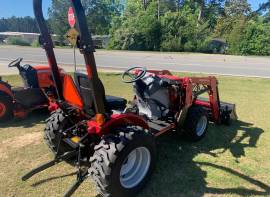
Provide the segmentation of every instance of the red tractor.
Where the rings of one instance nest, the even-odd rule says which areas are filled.
[[[4,81],[0,77],[0,122],[5,122],[13,118],[23,118],[31,111],[37,109],[48,107],[51,100],[57,97],[53,80],[51,75],[51,71],[49,66],[39,66],[41,65],[32,66],[27,64],[22,66],[21,63],[23,59],[19,58],[10,63],[7,67],[16,67],[19,71],[19,73],[23,81],[24,85],[23,87],[12,87],[9,83]],[[60,70],[61,76],[65,73],[61,68]]]
[[[41,33],[41,41],[46,51],[57,91],[59,96],[53,105],[56,109],[47,120],[44,136],[47,144],[55,155],[53,160],[34,169],[22,177],[24,181],[36,174],[60,162],[65,161],[75,164],[78,168],[77,179],[64,196],[71,196],[74,192],[87,177],[91,177],[95,183],[99,192],[104,196],[122,197],[133,196],[139,192],[150,178],[155,166],[157,153],[155,140],[157,136],[169,132],[183,133],[194,141],[200,140],[206,133],[209,121],[216,123],[229,123],[230,118],[234,115],[234,105],[220,102],[218,92],[217,81],[215,77],[198,77],[191,78],[187,77],[181,78],[173,75],[168,71],[152,71],[142,67],[136,67],[126,70],[121,77],[124,82],[133,84],[134,92],[134,99],[131,105],[127,107],[125,99],[116,97],[106,96],[103,85],[98,76],[94,55],[93,44],[82,5],[80,0],[70,0],[78,21],[77,27],[80,33],[77,40],[77,45],[85,59],[87,73],[75,72],[74,79],[67,74],[61,78],[53,50],[52,41],[42,14],[42,0],[34,0],[34,11]],[[205,100],[198,97],[207,92],[210,99]]]

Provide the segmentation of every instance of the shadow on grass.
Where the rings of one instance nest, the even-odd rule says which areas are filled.
[[[264,183],[258,180],[252,178],[248,176],[231,169],[226,167],[217,165],[212,163],[204,162],[195,162],[198,164],[203,166],[207,166],[224,171],[240,178],[243,179],[253,185],[259,187],[262,191],[251,189],[240,187],[242,188],[225,188],[227,189],[219,188],[209,188],[211,187],[206,188],[206,192],[208,193],[217,194],[236,194],[244,196],[251,195],[264,195],[262,196],[269,195],[270,193],[270,187]]]
[[[0,128],[16,127],[20,127],[29,128],[41,123],[45,122],[45,121],[49,115],[50,114],[47,109],[38,109],[40,110],[36,110],[28,114],[28,116],[23,119],[14,119],[9,121],[5,123],[0,123]]]
[[[72,172],[72,173],[65,174],[65,175],[50,177],[46,179],[41,180],[31,185],[32,187],[36,187],[47,182],[54,180],[63,178],[73,176],[77,175],[76,174],[76,172]]]
[[[200,197],[206,194],[241,195],[241,196],[256,195],[266,196],[270,194],[270,187],[261,181],[235,170],[225,166],[216,164],[213,159],[224,156],[221,154],[229,150],[236,162],[239,162],[239,158],[244,157],[246,148],[255,148],[258,140],[264,131],[248,123],[240,121],[235,121],[230,127],[210,125],[209,128],[208,134],[205,139],[197,143],[190,143],[180,137],[180,139],[173,133],[158,138],[158,149],[159,151],[157,164],[157,168],[151,180],[144,191],[138,196],[143,197],[174,197],[185,196]],[[207,171],[203,170],[203,167],[214,168],[215,178],[209,180],[212,181],[217,180],[219,185],[222,184],[222,177],[218,177],[226,173],[232,178],[239,178],[245,182],[249,183],[250,187],[245,186],[228,188],[222,188],[208,187],[206,181]],[[32,186],[35,187],[47,182],[57,179],[74,175],[74,173],[64,175],[51,177],[33,184]],[[199,161],[194,161],[195,157],[202,153],[210,157],[211,162]],[[223,159],[225,164],[226,160],[227,159]],[[224,173],[217,174],[222,171]]]
[[[245,148],[255,147],[260,136],[264,131],[248,123],[240,121],[235,121],[230,127],[210,125],[206,138],[197,143],[189,143],[183,139],[177,139],[173,133],[164,136],[158,139],[159,153],[159,158],[157,164],[157,170],[150,182],[140,197],[161,197],[168,196],[172,197],[187,196],[193,196],[198,197],[206,194],[240,195],[244,196],[249,195],[260,195],[265,196],[270,194],[270,186],[249,176],[227,167],[215,164],[212,160],[216,158],[221,157],[223,152],[228,151],[233,155],[236,163],[239,163],[239,158],[245,156]],[[219,180],[219,185],[222,184],[222,176],[224,172],[233,178],[240,178],[243,182],[248,182],[251,187],[245,187],[245,186],[229,188],[217,188],[207,187],[206,177],[208,172],[203,170],[203,167],[212,168],[214,173],[210,176],[215,176],[214,179],[209,178],[210,181]],[[194,161],[195,157],[201,153],[206,154],[206,158],[210,157],[211,162]],[[225,159],[223,163],[227,163],[226,159]]]

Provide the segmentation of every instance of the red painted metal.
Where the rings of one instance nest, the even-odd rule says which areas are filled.
[[[18,118],[23,119],[26,117],[27,117],[29,111],[21,108],[17,109],[16,109],[12,112],[14,113],[14,117]]]
[[[157,75],[161,78],[166,78],[172,80],[181,82],[181,81],[184,79],[177,76],[171,75],[166,75],[168,74],[164,75]]]
[[[79,92],[78,91],[76,86],[73,81],[72,77],[68,75],[66,75],[64,76],[63,85],[63,96],[66,102],[70,103],[69,104],[74,106],[80,109],[84,108],[83,107],[83,102]]]
[[[147,70],[147,72],[152,73],[156,75],[172,75],[170,71],[168,70]]]
[[[1,91],[7,94],[12,98],[13,98],[13,94],[11,90],[12,89],[10,89],[5,85],[1,83],[0,84],[0,91]]]
[[[101,131],[100,133],[101,129],[101,127],[94,119],[87,122],[88,129],[88,133],[91,134],[98,134],[98,135],[102,136]]]
[[[185,90],[185,94],[184,105],[185,107],[189,107],[193,104],[192,85],[191,79],[189,77],[185,77],[184,79],[183,77],[183,86]]]
[[[196,105],[199,105],[207,108],[211,108],[210,102],[208,101],[209,102],[205,101],[204,101],[197,99],[195,102]]]
[[[218,82],[216,78],[217,77],[210,76],[208,77],[194,77],[186,78],[184,81],[184,82],[186,86],[186,105],[188,105],[192,104],[193,100],[192,91],[194,86],[197,85],[203,85],[207,86],[209,90],[208,92],[209,98],[209,102],[201,101],[194,101],[196,104],[201,105],[205,107],[209,107],[210,108],[212,112],[212,116],[211,118],[214,122],[219,123],[220,121],[220,105],[218,89]]]
[[[51,68],[49,66],[43,65],[35,65],[37,66],[33,66],[33,67],[36,71],[38,79],[39,87],[42,88],[46,88],[52,86],[56,87],[55,86],[53,79],[52,81],[52,77]],[[61,78],[63,78],[65,74],[65,71],[63,69],[59,68],[59,70]]]
[[[6,106],[2,103],[0,101],[0,117],[3,117],[5,115],[6,111]]]
[[[108,133],[113,129],[118,127],[122,125],[129,125],[140,126],[145,129],[149,129],[149,127],[147,123],[144,119],[139,116],[132,114],[113,114],[110,118],[104,125],[100,126],[93,120],[88,121],[88,132],[91,134],[95,133],[101,136]]]
[[[91,80],[93,76],[92,70],[90,65],[86,65],[87,70],[88,78]]]
[[[50,101],[49,102],[48,110],[51,112],[52,112],[60,108],[58,104],[54,102]]]

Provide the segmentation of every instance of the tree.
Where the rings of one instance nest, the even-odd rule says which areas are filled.
[[[107,0],[82,0],[82,3],[85,9],[86,16],[89,27],[92,34],[101,35],[108,34],[110,29],[113,16],[120,14],[122,6],[120,0],[113,0],[115,1]],[[71,5],[70,5],[69,1],[63,0],[52,0],[52,5],[49,9],[49,21],[50,27],[55,34],[59,35],[60,39],[59,41],[63,44],[64,40],[64,36],[69,28],[67,17],[67,13],[68,9]]]
[[[22,32],[35,33],[39,32],[36,24],[35,19],[34,19],[30,17],[14,17],[13,15],[13,17],[5,19],[5,18],[0,19],[0,31],[4,32],[5,31]]]
[[[224,7],[222,5],[224,4],[224,0],[212,0],[206,5],[204,13],[204,17],[208,20],[209,25],[209,29],[210,28],[212,32],[217,24],[218,18],[223,17],[225,13],[224,12]]]
[[[225,14],[228,16],[237,16],[246,15],[250,14],[251,10],[250,4],[248,4],[247,0],[227,0],[225,3]]]
[[[69,28],[67,17],[67,13],[69,6],[70,8],[70,4],[68,1],[62,0],[52,0],[52,6],[49,8],[48,13],[49,18],[48,20],[51,31],[59,36],[59,41],[60,45],[63,45],[65,40],[64,36],[68,30]]]
[[[270,9],[270,0],[268,0],[268,1],[260,5],[258,10],[256,11],[258,12],[265,11]]]
[[[138,50],[188,51],[201,52],[207,52],[211,51],[211,43],[218,40],[223,42],[228,48],[226,53],[237,54],[269,55],[270,43],[269,29],[270,23],[270,0],[260,5],[260,8],[256,11],[252,12],[247,0],[142,0],[82,0],[86,15],[89,28],[92,34],[106,35],[110,34],[111,37],[109,47],[113,49]],[[51,33],[59,34],[59,40],[62,45],[65,40],[64,36],[69,28],[67,17],[67,12],[70,5],[69,1],[63,0],[52,0],[52,5],[49,9],[49,17],[48,22]],[[39,32],[34,19],[30,17],[17,18],[12,17],[7,19],[0,19],[0,31],[10,31]]]
[[[226,40],[229,47],[228,49],[228,53],[233,54],[240,54],[240,41],[242,38],[243,34],[246,24],[247,20],[245,16],[233,16],[229,17],[220,17],[217,22],[217,24],[214,31],[213,37],[218,38],[220,38]]]
[[[243,36],[241,42],[241,53],[245,55],[270,55],[270,23],[264,23],[261,21],[254,21],[252,20],[248,22],[243,34]]]
[[[126,8],[124,12],[123,16],[114,18],[111,34],[111,39],[109,47],[114,49],[137,50],[159,50],[160,40],[160,23],[157,18],[156,11],[156,6],[155,2],[150,2],[145,11],[145,9],[142,3],[135,0],[128,0],[126,3]]]
[[[270,12],[269,12],[265,14],[264,17],[264,22],[269,23],[270,21]]]
[[[197,51],[203,46],[203,42],[206,40],[209,35],[208,26],[207,22],[197,26],[197,16],[193,14],[191,8],[185,5],[180,12],[169,12],[161,19],[162,35],[161,50],[170,51]]]
[[[88,23],[91,28],[91,32],[94,34],[99,35],[109,34],[109,30],[111,27],[112,17],[116,15],[119,15],[121,10],[121,5],[120,1],[102,0],[84,0],[83,2],[84,8],[85,6],[86,15]]]
[[[199,8],[198,20],[197,25],[198,26],[200,21],[201,21],[204,16],[205,8],[205,0],[197,0],[197,1],[199,4],[200,5]]]

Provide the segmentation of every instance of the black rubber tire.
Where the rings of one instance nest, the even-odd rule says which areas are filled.
[[[44,139],[49,148],[51,149],[54,154],[58,153],[57,152],[58,147],[59,139],[61,136],[61,135],[59,131],[69,128],[71,125],[71,124],[68,119],[65,115],[61,109],[59,109],[51,113],[51,115],[46,121],[46,125],[44,131]],[[60,154],[60,155],[68,151],[72,150],[66,143],[62,142],[61,142],[59,146],[58,154]]]
[[[2,104],[5,108],[5,112],[2,116],[1,114],[0,120],[0,124],[1,123],[11,120],[13,117],[13,110],[14,106],[12,100],[9,96],[4,94],[0,94],[0,100],[1,106]]]
[[[208,118],[208,114],[206,110],[203,107],[194,105],[196,106],[191,106],[188,111],[187,116],[185,120],[184,127],[184,133],[188,138],[190,140],[195,142],[201,140],[206,134],[208,127],[209,122]],[[207,121],[206,126],[202,134],[198,135],[197,130],[197,126],[199,122],[202,117],[205,117]]]
[[[156,160],[156,148],[155,139],[153,135],[135,127],[126,127],[120,131],[118,135],[111,135],[105,136],[99,144],[95,146],[95,150],[94,154],[90,159],[91,166],[89,169],[89,173],[93,180],[96,185],[97,189],[103,197],[129,197],[134,196],[144,187],[146,183],[150,178],[153,172],[155,166]],[[148,149],[151,156],[151,160],[150,165],[148,171],[145,176],[139,184],[132,188],[128,189],[122,186],[120,182],[120,171],[121,167],[127,156],[130,152],[139,147],[144,147]]]

